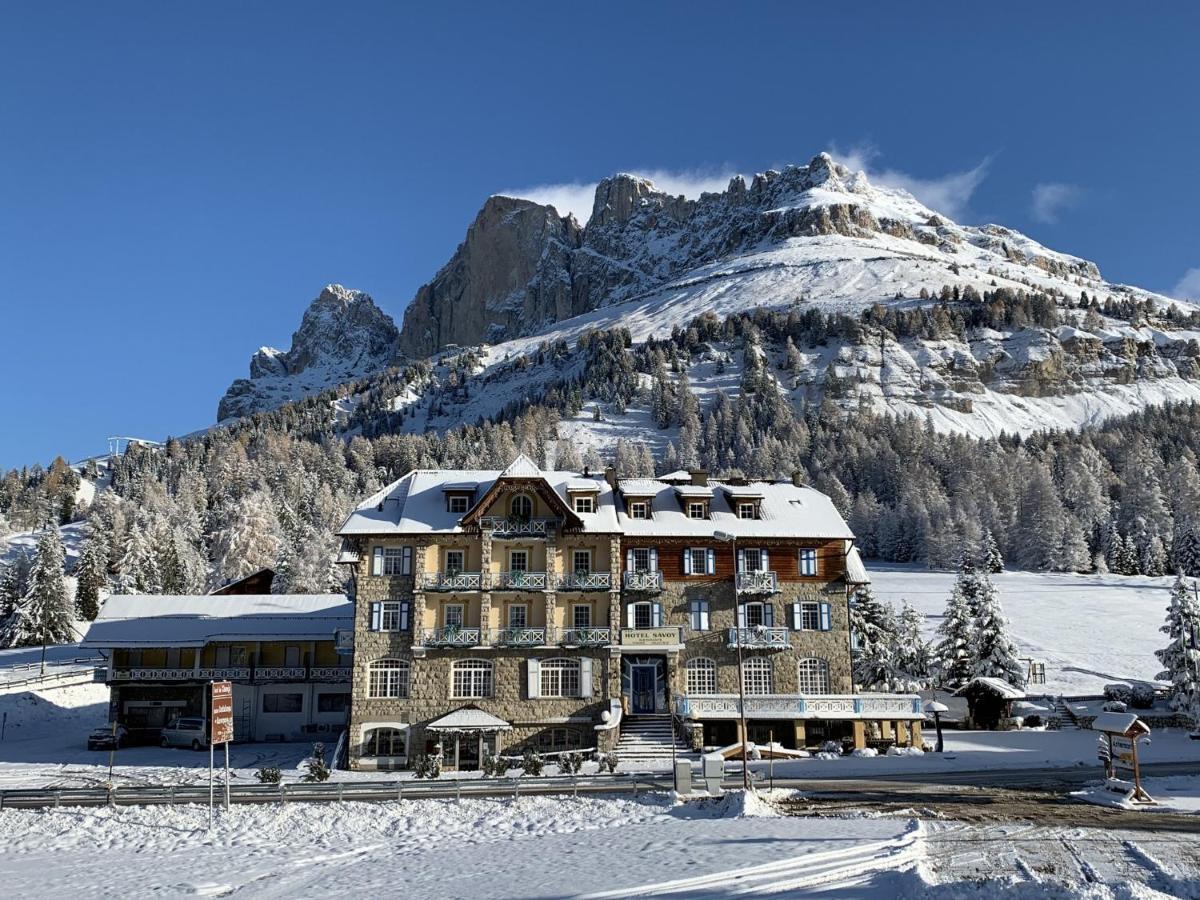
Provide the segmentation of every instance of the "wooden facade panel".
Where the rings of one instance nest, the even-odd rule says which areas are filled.
[[[734,551],[728,543],[699,539],[671,539],[635,538],[622,541],[623,551],[633,548],[657,548],[660,568],[666,580],[694,580],[699,581],[733,577],[736,568]],[[739,548],[764,548],[768,552],[770,570],[776,572],[780,581],[830,581],[845,575],[845,558],[842,541],[821,542],[807,541],[754,540],[750,538],[736,542]],[[715,575],[684,575],[683,553],[686,548],[711,548],[715,550]],[[817,548],[818,569],[816,577],[800,576],[799,552],[801,548]],[[624,555],[619,564],[622,573],[626,568]]]

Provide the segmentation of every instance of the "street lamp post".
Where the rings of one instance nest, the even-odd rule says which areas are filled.
[[[716,540],[730,543],[734,563],[733,569],[735,608],[734,622],[735,644],[737,656],[739,708],[739,719],[743,783],[744,790],[749,790],[750,784],[748,769],[748,732],[745,711],[744,676],[744,665],[741,636],[739,597],[737,578],[736,536],[728,532],[716,531],[713,536]]]
[[[924,711],[933,715],[936,733],[937,744],[935,752],[942,753],[944,745],[940,717],[941,713],[947,712],[949,708],[944,704],[935,700],[929,700],[924,705]]]

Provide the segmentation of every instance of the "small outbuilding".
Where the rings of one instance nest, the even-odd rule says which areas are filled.
[[[1012,703],[1025,699],[1024,691],[998,678],[981,676],[973,679],[954,693],[958,696],[962,696],[967,699],[970,717],[976,728],[991,730],[998,729],[1002,720],[1012,718]]]

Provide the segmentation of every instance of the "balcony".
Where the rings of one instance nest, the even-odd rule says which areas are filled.
[[[579,572],[573,574],[559,575],[557,581],[557,589],[565,591],[606,591],[611,589],[613,581],[611,572]]]
[[[108,682],[174,682],[224,680],[247,682],[251,679],[251,669],[246,667],[199,668],[137,668],[109,668]]]
[[[760,719],[867,719],[878,718],[919,719],[923,716],[920,697],[914,695],[888,694],[833,695],[772,694],[768,695],[746,695],[745,700],[745,716]],[[709,719],[736,719],[741,713],[738,694],[716,694],[698,696],[676,695],[676,714],[685,717]]]
[[[778,591],[776,572],[770,571],[760,571],[758,572],[741,572],[736,574],[736,591],[740,593],[763,594],[770,594]]]
[[[536,647],[545,645],[547,641],[547,629],[543,627],[513,627],[496,630],[492,632],[492,641],[494,645],[505,647]]]
[[[479,646],[481,642],[481,629],[477,627],[468,627],[449,625],[435,628],[421,629],[421,644],[426,647],[458,648]]]
[[[583,627],[564,629],[560,635],[560,643],[565,646],[574,647],[599,647],[608,646],[612,641],[612,633],[610,627]]]
[[[660,593],[663,589],[663,576],[661,571],[625,571],[623,578],[623,585],[626,590],[653,593]]]
[[[480,517],[480,527],[484,532],[489,532],[494,539],[533,538],[544,538],[558,527],[560,520],[556,518],[541,518],[525,519],[510,517]]]
[[[491,590],[539,591],[546,590],[549,582],[547,572],[515,571],[500,573],[492,578]]]
[[[424,573],[420,580],[421,588],[427,591],[478,591],[484,589],[487,585],[483,573],[477,572],[449,572]]]
[[[787,629],[782,627],[753,626],[742,628],[728,628],[727,647],[736,648],[740,642],[740,646],[744,649],[786,649],[790,647]]]

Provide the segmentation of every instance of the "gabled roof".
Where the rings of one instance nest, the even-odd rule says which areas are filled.
[[[90,625],[81,646],[86,648],[199,647],[212,642],[290,640],[333,640],[336,630],[353,628],[354,604],[341,594],[317,595],[246,594],[242,595],[113,595],[106,600],[97,619]]]
[[[704,485],[680,484],[682,485],[674,485],[674,490],[676,494],[682,497],[695,498],[708,498],[713,496],[714,490],[712,486]]]
[[[430,730],[441,731],[483,731],[508,730],[512,727],[508,722],[474,706],[464,706],[445,715],[429,723],[426,728]]]
[[[647,497],[655,495],[664,488],[664,483],[656,479],[640,478],[619,479],[618,487],[623,495],[635,497]]]
[[[461,524],[475,524],[490,506],[506,481],[515,481],[527,483],[548,503],[555,508],[569,528],[582,528],[583,524],[569,503],[552,487],[543,474],[527,456],[521,454],[506,469],[502,471],[467,513],[461,518]]]
[[[1093,730],[1123,735],[1140,734],[1150,734],[1150,729],[1135,713],[1106,711],[1098,714],[1091,726]]]
[[[522,452],[500,473],[500,477],[537,478],[541,476],[542,472],[535,462]]]
[[[963,695],[972,687],[982,687],[1007,700],[1015,700],[1024,699],[1026,695],[1024,691],[998,678],[983,676],[978,676],[956,691],[954,695]]]

